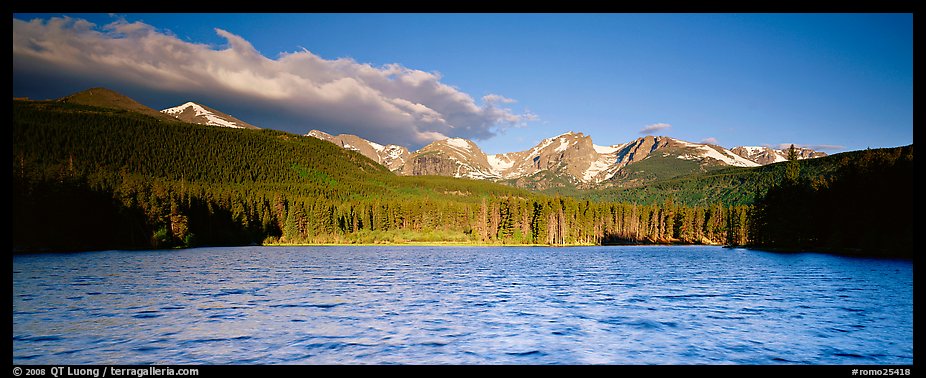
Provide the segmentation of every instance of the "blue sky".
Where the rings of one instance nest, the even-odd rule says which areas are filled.
[[[303,134],[314,128],[333,133],[349,132],[377,141],[417,148],[436,138],[461,136],[473,139],[488,153],[527,150],[542,139],[568,131],[584,132],[600,145],[623,143],[644,135],[643,130],[695,142],[708,141],[724,146],[798,144],[833,152],[911,144],[913,137],[913,69],[912,14],[116,14],[74,14],[63,24],[48,21],[57,14],[14,14],[14,95],[40,99],[63,96],[93,86],[108,86],[159,110],[193,99],[256,125]]]

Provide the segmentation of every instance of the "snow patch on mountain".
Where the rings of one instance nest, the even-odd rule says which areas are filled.
[[[514,161],[508,157],[501,154],[494,154],[490,155],[487,155],[487,159],[490,166],[494,172],[501,176],[501,172],[510,169],[514,165]]]
[[[450,139],[446,139],[446,143],[451,146],[467,150],[470,150],[470,145],[468,141],[464,139],[460,138],[448,138]]]
[[[777,153],[773,154],[773,158],[772,163],[784,162],[787,161],[787,158],[783,156],[783,152],[779,152],[781,153]]]
[[[706,145],[702,145],[697,147],[704,152],[701,156],[712,158],[723,162],[728,165],[746,167],[752,167],[759,166],[759,164],[743,158],[737,155],[730,153],[718,151],[711,147]]]
[[[619,146],[605,146],[593,145],[594,150],[598,153],[601,154],[611,154],[619,150]]]
[[[750,167],[761,166],[758,163],[748,160],[725,149],[721,148],[722,152],[709,145],[696,144],[676,139],[672,139],[676,142],[689,148],[698,150],[701,152],[695,156],[689,155],[687,154],[678,156],[679,159],[694,160],[705,157],[721,161],[725,164],[733,166],[746,167]]]
[[[390,145],[383,147],[383,149],[388,157],[395,159],[402,158],[403,152],[407,153],[404,147],[396,145]]]
[[[188,109],[192,109],[195,113],[195,117],[203,117],[207,120],[204,124],[208,125],[235,128],[245,128],[236,123],[228,121],[222,118],[193,102],[187,102],[179,106],[162,110],[162,112],[171,115],[176,116]]]
[[[310,132],[305,135],[308,136],[313,137],[318,139],[329,140],[333,139],[333,136],[331,135],[318,130],[311,130]]]
[[[750,154],[758,154],[767,151],[768,149],[767,147],[753,146],[740,146]]]
[[[615,171],[611,172],[603,177],[596,179],[601,173],[609,170],[615,163],[617,159],[615,155],[605,154],[601,154],[597,160],[593,161],[589,167],[583,174],[582,180],[585,182],[600,182],[610,178],[617,172]]]

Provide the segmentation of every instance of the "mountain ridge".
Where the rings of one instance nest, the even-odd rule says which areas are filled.
[[[383,146],[355,135],[345,134],[334,136],[318,130],[313,130],[304,135],[322,139],[359,152],[386,166],[394,173],[407,176],[422,175],[435,175],[497,181],[508,181],[516,186],[531,186],[535,189],[544,189],[553,186],[571,185],[580,188],[638,185],[655,180],[726,167],[753,167],[786,161],[786,151],[762,147],[741,146],[729,149],[713,144],[695,143],[666,136],[645,136],[626,143],[604,146],[594,144],[590,135],[572,131],[544,139],[529,150],[492,154],[485,154],[475,142],[461,138],[449,138],[433,142],[414,152],[402,148],[401,159],[395,159],[385,164],[381,153]],[[822,157],[827,154],[806,148],[797,148],[799,159]],[[649,158],[656,170],[651,169],[645,175],[642,169],[637,172],[633,165]],[[529,185],[522,180],[534,178]],[[562,180],[550,180],[554,175]]]

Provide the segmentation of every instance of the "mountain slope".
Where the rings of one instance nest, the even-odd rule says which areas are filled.
[[[161,110],[161,113],[172,116],[184,122],[213,126],[236,128],[259,129],[259,127],[247,123],[227,114],[203,105],[192,102],[187,102],[178,106]]]
[[[727,167],[755,167],[759,164],[743,158],[719,146],[707,144],[698,144],[662,136],[645,136],[627,144],[615,153],[617,157],[613,175],[599,186],[605,187],[614,186],[625,187],[636,186],[656,181]]]
[[[89,89],[66,96],[56,100],[62,103],[92,106],[129,111],[139,113],[159,119],[164,120],[174,120],[173,118],[137,102],[133,99],[111,90],[99,87]]]
[[[165,124],[147,121],[128,113],[111,112],[103,108],[82,108],[78,111],[65,107],[46,106],[39,102],[14,103],[14,122],[17,126],[14,135],[14,154],[17,158],[17,169],[22,169],[25,174],[44,175],[57,173],[31,169],[29,164],[38,165],[66,162],[65,173],[81,176],[100,172],[129,172],[143,176],[171,180],[183,180],[215,184],[266,183],[313,183],[326,187],[329,179],[359,187],[381,176],[393,176],[384,167],[356,153],[316,140],[273,130],[240,130],[183,123],[176,120]],[[49,144],[56,148],[44,148]]]
[[[404,175],[435,175],[455,177],[462,177],[480,179],[492,179],[498,177],[498,173],[491,168],[484,152],[473,142],[462,138],[451,138],[434,142],[411,154],[406,162],[399,172]]]
[[[602,147],[593,145],[591,138],[582,133],[568,132],[560,135],[545,139],[529,150],[516,152],[492,155],[491,160],[502,177],[508,179],[532,176],[541,171],[549,171],[562,176],[573,183],[586,182],[592,181],[596,175],[599,157],[598,150]]]
[[[382,164],[392,171],[396,171],[404,165],[410,154],[408,150],[404,147],[396,145],[388,145],[384,146],[350,134],[341,134],[336,137],[318,130],[312,130],[305,135],[333,143],[343,148],[356,151],[376,162]]]
[[[726,205],[744,205],[751,204],[765,195],[770,188],[781,183],[786,175],[786,162],[780,162],[752,167],[719,167],[699,173],[675,176],[671,178],[638,185],[625,185],[571,193],[579,197],[602,201],[616,201],[649,204],[670,201],[692,206],[700,206],[718,203]],[[844,167],[864,158],[864,151],[851,151],[837,154],[799,160],[799,180],[808,182],[832,177]],[[631,166],[645,171],[650,165],[647,159],[642,164]],[[880,149],[885,151],[902,149]]]

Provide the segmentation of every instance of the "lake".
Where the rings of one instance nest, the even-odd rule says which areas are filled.
[[[21,255],[13,256],[13,364],[764,364],[913,364],[913,270],[911,261],[853,258],[811,253],[785,254],[701,246],[542,247],[241,247],[154,251],[122,251]]]

